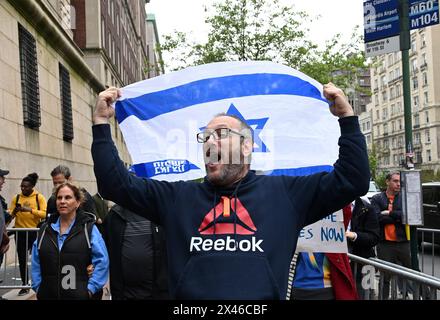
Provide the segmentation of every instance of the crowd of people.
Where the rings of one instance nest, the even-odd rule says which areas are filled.
[[[149,221],[143,218],[136,220],[137,215],[133,214],[125,215],[118,205],[112,206],[97,193],[93,197],[83,188],[78,187],[74,182],[69,167],[60,164],[52,170],[53,192],[47,200],[36,188],[39,177],[37,173],[32,173],[23,178],[20,186],[21,192],[13,197],[9,206],[1,195],[1,208],[0,230],[2,234],[0,265],[10,245],[10,237],[14,236],[22,287],[31,286],[38,300],[70,299],[102,299],[104,286],[109,283],[109,269],[115,270],[110,278],[111,298],[115,300],[138,299],[167,299],[166,266],[166,250],[162,233],[153,223],[147,232],[140,233],[135,229],[142,230]],[[0,191],[10,171],[0,170]],[[18,292],[19,297],[31,293],[27,287]],[[7,225],[13,226],[15,232],[6,233]],[[31,277],[27,266],[31,259]],[[145,272],[133,273],[133,270],[145,270]],[[120,223],[116,222],[121,216],[124,222]],[[38,228],[38,231],[25,230],[29,228],[34,229]],[[130,223],[138,220],[143,222]],[[139,252],[146,252],[141,256]]]
[[[128,171],[119,157],[110,133],[109,118],[114,116],[113,104],[122,93],[116,88],[109,88],[99,94],[94,115],[92,154],[98,193],[92,196],[83,188],[76,186],[68,167],[59,164],[51,173],[54,189],[48,200],[36,189],[38,175],[33,172],[22,179],[20,193],[13,197],[8,208],[2,199],[2,227],[13,222],[15,228],[38,228],[38,232],[28,233],[27,237],[14,233],[23,287],[28,285],[27,260],[31,251],[31,285],[38,299],[101,299],[104,285],[108,282],[113,299],[285,299],[288,291],[291,299],[359,299],[359,279],[354,279],[347,254],[296,252],[297,239],[301,229],[342,208],[350,252],[366,257],[374,255],[373,248],[379,240],[379,226],[399,223],[397,196],[374,199],[372,205],[360,198],[368,189],[370,175],[365,141],[352,108],[341,90],[330,83],[323,88],[323,95],[331,101],[330,112],[338,118],[341,130],[339,156],[331,172],[298,177],[257,175],[250,168],[253,143],[252,130],[242,119],[224,114],[215,116],[197,137],[204,149],[206,176],[203,182],[167,182],[137,177]],[[381,242],[381,252],[390,255],[391,250]],[[9,171],[0,170],[2,184]],[[6,239],[1,247],[3,253],[8,247]],[[226,159],[239,159],[239,163],[228,163]],[[22,289],[18,294],[27,294],[29,289]],[[108,201],[115,203],[109,212]],[[218,155],[214,161],[212,154]]]

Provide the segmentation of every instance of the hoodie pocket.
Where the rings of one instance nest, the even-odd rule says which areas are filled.
[[[280,299],[279,288],[276,282],[268,262],[266,258],[261,256],[238,255],[232,254],[194,256],[188,262],[179,280],[176,290],[175,299],[197,299],[260,300]]]

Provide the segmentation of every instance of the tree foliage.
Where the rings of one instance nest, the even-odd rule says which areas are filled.
[[[284,6],[277,0],[268,1],[262,0],[218,0],[210,9],[205,8],[208,16],[205,21],[210,27],[207,41],[203,43],[196,43],[191,35],[180,32],[165,36],[163,43],[160,49],[172,57],[172,71],[190,66],[222,61],[266,60],[284,64],[301,71],[322,83],[332,82],[343,89],[356,89],[356,78],[359,70],[366,68],[364,52],[360,48],[361,38],[356,36],[356,29],[349,43],[341,43],[339,34],[326,43],[325,49],[321,49],[315,44],[308,40],[309,25],[315,22],[317,17],[312,18],[304,12],[296,10],[292,7]]]

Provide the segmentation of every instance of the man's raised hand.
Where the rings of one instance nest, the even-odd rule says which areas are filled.
[[[330,82],[330,83],[323,85],[323,91],[324,97],[334,103],[329,107],[332,114],[340,118],[355,115],[352,107],[349,103],[343,91]]]
[[[98,96],[93,117],[93,122],[95,125],[100,124],[106,124],[109,122],[109,118],[114,117],[115,111],[112,105],[121,95],[121,90],[115,87],[111,87],[101,92]]]

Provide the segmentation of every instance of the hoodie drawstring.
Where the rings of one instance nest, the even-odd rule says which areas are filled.
[[[213,203],[214,209],[214,227],[213,225],[214,233],[214,242],[216,239],[216,203],[217,193],[215,189],[214,194],[214,205]]]

